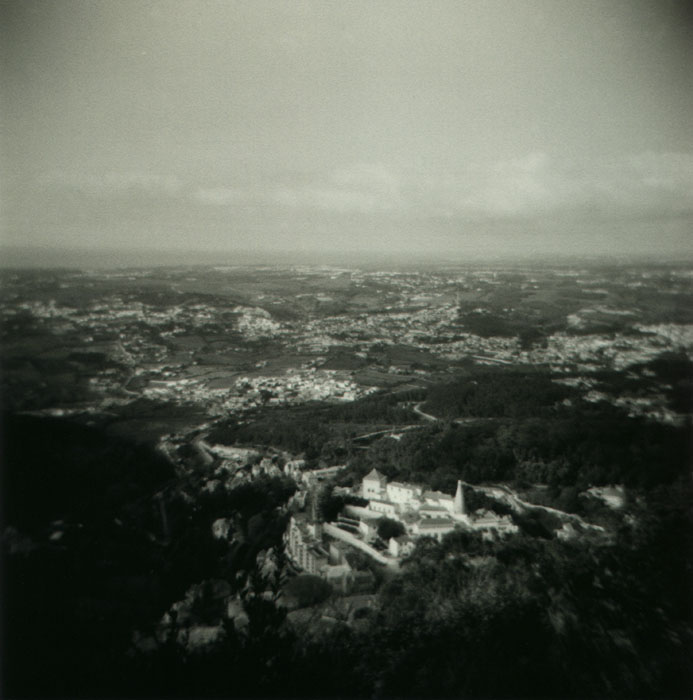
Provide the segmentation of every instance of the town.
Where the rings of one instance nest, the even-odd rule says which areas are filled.
[[[591,401],[619,402],[633,414],[670,422],[679,420],[666,406],[660,391],[616,395],[595,388],[593,378],[606,368],[625,374],[667,352],[693,352],[693,323],[682,306],[664,322],[653,308],[688,292],[689,271],[673,269],[655,275],[651,271],[623,269],[608,278],[594,270],[452,270],[433,273],[391,272],[295,267],[261,270],[272,282],[272,294],[247,283],[248,268],[212,268],[204,277],[196,270],[174,270],[152,280],[144,273],[72,273],[45,280],[52,292],[33,298],[20,275],[5,275],[0,313],[8,339],[2,351],[10,366],[23,363],[25,341],[12,341],[13,330],[32,328],[31,352],[51,370],[40,379],[50,384],[52,371],[59,386],[70,372],[78,369],[79,406],[106,412],[140,398],[198,409],[212,417],[277,405],[296,405],[309,401],[353,401],[380,389],[422,385],[448,377],[450,368],[465,362],[494,366],[547,366],[559,381],[574,382]],[[6,374],[12,386],[24,374],[31,385],[23,393],[23,408],[42,409],[40,394],[33,386],[35,374],[25,362],[23,371]],[[299,288],[315,289],[291,296]]]

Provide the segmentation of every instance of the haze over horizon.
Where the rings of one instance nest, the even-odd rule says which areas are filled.
[[[3,54],[3,161],[0,257],[46,263],[76,254],[105,264],[125,259],[198,261],[238,257],[273,260],[405,259],[409,260],[534,259],[557,256],[691,260],[693,254],[693,51],[690,2],[578,2],[559,0],[435,2],[248,2],[122,0],[118,2],[67,0],[52,3],[6,0],[0,5]]]

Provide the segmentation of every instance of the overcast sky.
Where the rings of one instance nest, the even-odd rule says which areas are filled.
[[[39,247],[151,249],[233,255],[239,251],[317,256],[396,254],[449,259],[542,254],[628,254],[681,257],[693,255],[693,60],[690,4],[674,1],[505,0],[284,2],[189,0],[20,1],[2,3],[3,91],[2,245]]]

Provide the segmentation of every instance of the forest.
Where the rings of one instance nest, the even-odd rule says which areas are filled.
[[[209,441],[225,444],[268,444],[303,455],[315,466],[347,462],[350,468],[339,478],[344,485],[354,484],[374,466],[390,478],[420,483],[437,490],[452,492],[458,478],[473,483],[508,481],[520,487],[538,483],[547,485],[549,500],[559,507],[580,508],[576,500],[567,496],[568,489],[581,491],[592,486],[620,483],[640,490],[669,482],[688,472],[691,456],[689,423],[670,425],[632,416],[612,404],[584,402],[578,389],[556,383],[545,368],[474,368],[450,382],[396,394],[377,394],[346,405],[309,405],[297,408],[265,410],[243,421],[222,421],[209,433]],[[668,383],[672,405],[681,403],[691,380],[691,364],[676,357],[664,356],[645,366],[653,375],[652,382]],[[596,379],[618,391],[634,379],[618,379],[606,371]],[[402,431],[398,439],[376,435],[379,430],[395,429],[399,426],[416,428]],[[426,423],[413,409],[415,404],[442,420]],[[354,438],[377,433],[365,442]]]

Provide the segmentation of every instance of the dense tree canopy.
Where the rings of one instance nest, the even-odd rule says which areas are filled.
[[[403,524],[399,521],[383,517],[378,522],[377,531],[380,538],[386,542],[391,538],[400,536],[405,534],[405,529]]]

